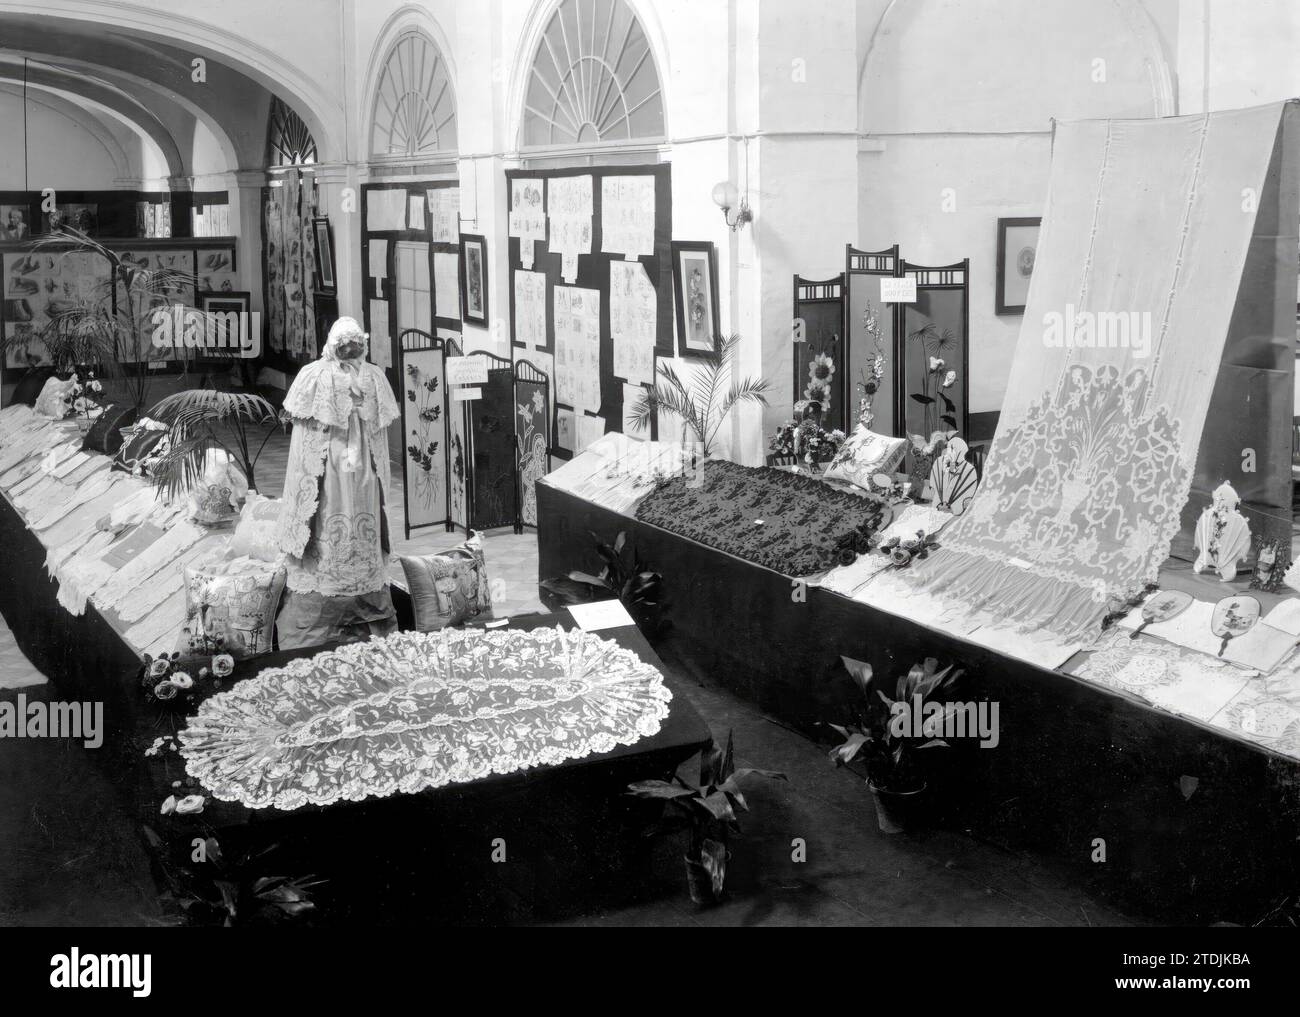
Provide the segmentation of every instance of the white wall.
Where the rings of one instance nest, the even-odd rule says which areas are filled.
[[[48,104],[39,96],[28,103],[26,168],[24,162],[23,129],[23,103],[21,95],[0,89],[0,124],[5,125],[6,142],[0,146],[0,190],[23,190],[25,178],[31,189],[101,190],[115,188],[117,178],[140,166],[140,151],[135,152],[134,164],[124,161],[129,157],[120,142],[105,127],[93,131],[85,124],[89,118],[77,111],[60,109],[60,104]]]

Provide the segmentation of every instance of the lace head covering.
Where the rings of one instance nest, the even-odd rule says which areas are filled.
[[[367,337],[353,317],[342,317],[332,325],[321,358],[303,368],[295,378],[284,403],[284,408],[294,419],[315,420],[330,426],[346,427],[354,409],[364,423],[385,427],[398,417],[399,411],[389,383],[382,370],[366,360]]]

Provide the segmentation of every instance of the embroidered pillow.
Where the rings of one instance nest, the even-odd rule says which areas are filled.
[[[423,556],[401,556],[400,560],[412,602],[416,629],[425,632],[458,625],[480,616],[491,617],[491,601],[485,563],[480,538],[476,537],[447,551]]]
[[[151,427],[146,419],[123,432],[123,443],[116,453],[112,468],[138,476],[150,476],[153,466],[166,451],[168,434],[167,429]]]
[[[824,475],[826,479],[844,481],[872,491],[871,477],[876,473],[891,474],[905,456],[907,440],[877,434],[859,426],[845,442],[827,468]]]
[[[284,568],[249,559],[240,559],[208,570],[185,568],[186,622],[177,648],[183,655],[227,652],[237,659],[246,659],[270,652],[272,648],[275,617],[285,585],[286,573]]]
[[[275,541],[275,532],[281,510],[281,501],[249,492],[237,525],[229,543],[229,550],[232,557],[245,556],[267,562],[274,562],[281,556]]]

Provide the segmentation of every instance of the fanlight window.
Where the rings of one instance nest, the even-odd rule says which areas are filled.
[[[296,166],[316,163],[318,159],[316,143],[307,125],[293,109],[277,97],[273,97],[270,113],[268,140],[268,164],[273,167]]]
[[[410,31],[400,37],[391,51],[380,78],[373,111],[370,151],[373,158],[414,158],[455,151],[457,147],[455,100],[446,62],[433,42],[419,31]]]
[[[525,147],[581,145],[663,137],[665,132],[662,94],[657,71],[646,34],[625,0],[562,0],[546,27],[532,65],[525,100],[522,143]]]

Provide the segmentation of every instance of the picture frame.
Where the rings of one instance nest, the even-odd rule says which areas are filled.
[[[0,204],[0,241],[11,242],[20,242],[31,239],[31,222],[29,205],[23,204]]]
[[[720,332],[720,319],[715,250],[712,242],[672,241],[671,247],[678,353],[682,357],[703,357],[716,351]]]
[[[462,233],[460,237],[460,281],[461,315],[463,322],[486,327],[488,323],[488,270],[486,237]]]
[[[1024,314],[1030,279],[1034,266],[1042,218],[1038,217],[998,218],[995,299],[995,314],[1000,315]]]
[[[312,218],[312,230],[315,252],[316,278],[316,291],[332,295],[337,292],[337,282],[331,226],[328,216],[317,216]]]
[[[255,334],[248,336],[243,330],[251,330],[253,318],[250,312],[251,304],[251,295],[250,291],[211,292],[205,291],[197,295],[198,308],[205,314],[236,314],[238,325],[241,331],[235,335],[222,335],[224,349],[244,350],[246,346],[246,341],[251,340],[251,344],[247,346],[251,352],[245,356],[255,356],[260,353],[261,343],[261,335]],[[239,354],[208,353],[217,358],[239,356]]]

